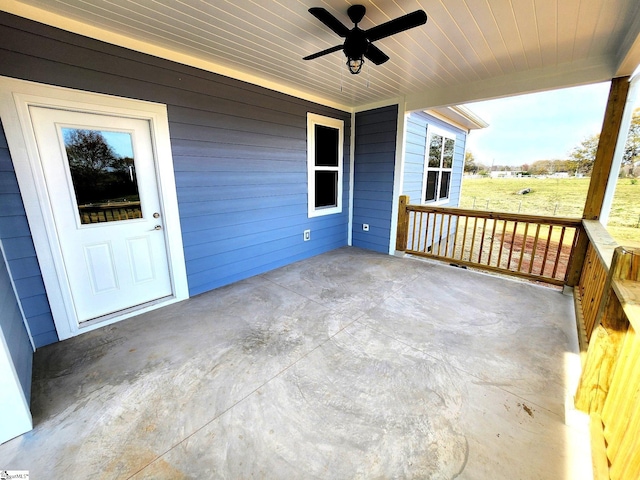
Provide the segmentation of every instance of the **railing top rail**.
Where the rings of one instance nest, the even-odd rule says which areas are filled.
[[[407,205],[407,210],[428,213],[440,213],[472,217],[522,222],[556,225],[571,227],[577,227],[581,225],[583,219],[577,218],[544,216],[538,215],[528,215],[513,213],[485,211],[478,210],[462,209],[454,207],[439,207],[423,205]]]
[[[600,260],[608,272],[610,268],[614,251],[619,245],[611,236],[604,226],[597,220],[583,220],[582,222],[590,242],[592,245]]]

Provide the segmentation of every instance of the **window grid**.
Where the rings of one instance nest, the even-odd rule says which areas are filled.
[[[307,120],[308,212],[309,218],[342,212],[343,152],[344,134],[344,122],[341,120],[308,113]]]
[[[425,166],[423,194],[423,203],[443,203],[448,201],[450,192],[455,146],[455,139],[448,133],[435,129],[427,127],[427,140],[425,150]]]

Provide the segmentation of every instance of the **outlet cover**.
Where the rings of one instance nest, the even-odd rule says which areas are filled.
[[[363,224],[363,231],[368,232],[369,230],[369,224]]]
[[[310,240],[311,232],[311,230],[304,230],[303,234],[303,238],[305,242]]]

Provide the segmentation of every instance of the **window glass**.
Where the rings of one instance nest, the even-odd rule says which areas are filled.
[[[429,149],[429,156],[428,167],[440,167],[441,163],[442,152],[443,136],[433,134],[431,137]]]
[[[439,199],[445,199],[449,197],[449,192],[451,173],[450,171],[443,171],[441,177],[440,189],[439,194]]]
[[[454,151],[454,147],[455,141],[450,138],[446,138],[444,144],[443,158],[443,162],[442,167],[445,168],[452,168],[453,163]]]
[[[333,207],[337,206],[337,189],[338,173],[334,171],[315,171],[315,208]]]
[[[439,172],[435,171],[429,171],[427,174],[427,181],[426,188],[425,201],[434,201],[436,198],[436,188],[438,181],[439,176]]]
[[[339,133],[338,129],[324,126],[322,125],[315,125],[315,166],[329,166],[338,167],[338,141]]]
[[[427,148],[425,154],[424,199],[423,202],[446,201],[449,197],[453,163],[454,163],[455,146],[455,139],[448,136],[446,132],[442,133],[432,127],[427,127]]]
[[[82,224],[87,224],[134,219],[142,217],[139,192],[135,169],[131,134],[127,132],[119,132],[66,128],[61,128],[79,215]]]

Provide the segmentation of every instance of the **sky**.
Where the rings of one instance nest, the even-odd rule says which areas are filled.
[[[131,135],[125,132],[121,132],[101,131],[102,134],[107,142],[113,149],[118,156],[123,157],[133,158],[132,142]]]
[[[567,159],[571,150],[589,136],[600,133],[609,91],[610,82],[473,103],[464,105],[491,125],[484,129],[472,131],[468,138],[467,150],[473,153],[477,164],[519,166],[523,164],[530,164],[537,160]]]

